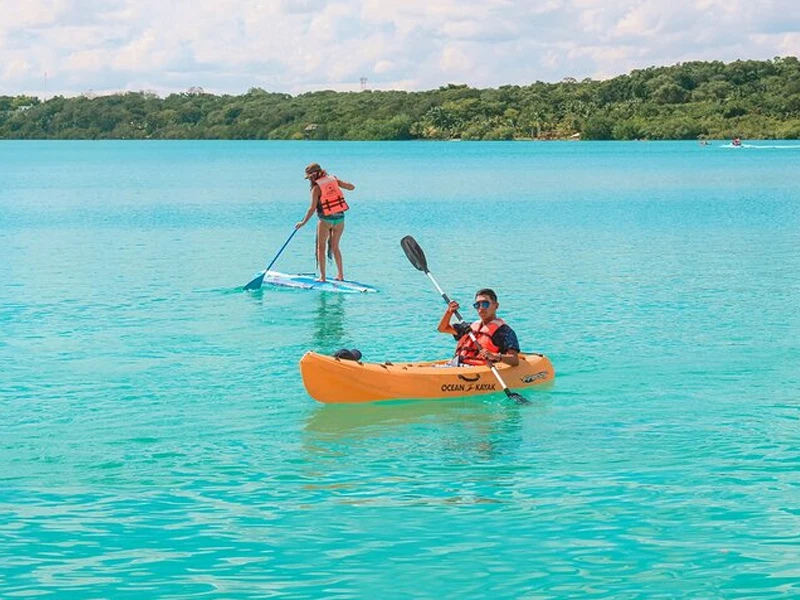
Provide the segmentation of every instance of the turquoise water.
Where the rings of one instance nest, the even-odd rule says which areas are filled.
[[[800,596],[800,148],[736,149],[685,143],[0,142],[0,597],[105,598],[479,598],[772,598]],[[426,276],[410,267],[398,243],[406,233],[416,236],[440,285],[466,306],[476,288],[490,285],[500,294],[500,312],[518,332],[523,348],[548,353],[558,373],[552,390],[526,392],[533,404],[521,408],[498,395],[469,400],[324,407],[305,395],[296,365],[304,351],[359,347],[367,360],[409,360],[447,357],[453,342],[434,331],[444,305]],[[303,167],[313,160],[355,184],[343,244],[347,277],[379,287],[379,294],[349,296],[276,289],[248,295],[237,290],[271,259],[308,207]],[[288,272],[313,270],[313,228],[297,234],[274,267]]]

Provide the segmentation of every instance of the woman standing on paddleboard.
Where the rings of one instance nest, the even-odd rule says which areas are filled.
[[[311,194],[311,201],[310,206],[303,220],[297,223],[294,228],[298,229],[305,225],[316,211],[318,217],[316,253],[320,272],[319,281],[326,281],[326,246],[330,239],[330,250],[333,255],[338,271],[336,280],[344,280],[342,255],[340,249],[340,242],[344,229],[344,223],[345,211],[349,208],[345,200],[342,189],[350,191],[355,189],[354,185],[327,174],[318,163],[312,163],[305,168],[305,178],[310,180]]]

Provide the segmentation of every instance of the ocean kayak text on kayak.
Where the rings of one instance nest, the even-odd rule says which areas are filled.
[[[446,392],[465,392],[474,390],[477,391],[492,391],[496,390],[496,383],[484,383],[482,384],[443,384],[441,387],[441,391]]]

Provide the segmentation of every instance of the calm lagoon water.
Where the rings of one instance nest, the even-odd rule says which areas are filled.
[[[87,598],[566,598],[771,598],[800,597],[800,149],[787,142],[740,150],[689,143],[5,142],[0,142],[0,597]],[[440,285],[466,306],[477,287],[492,286],[524,349],[548,353],[558,373],[552,390],[528,392],[532,405],[519,408],[499,395],[481,399],[354,406],[320,406],[305,394],[296,364],[304,351],[359,347],[368,361],[445,358],[454,344],[434,331],[444,305],[428,280],[408,263],[398,243],[406,233],[416,236]],[[315,161],[355,184],[343,245],[347,277],[379,286],[380,294],[347,296],[277,289],[247,295],[238,289],[271,259],[308,207],[303,167]],[[275,266],[289,272],[314,270],[312,226],[297,234]]]

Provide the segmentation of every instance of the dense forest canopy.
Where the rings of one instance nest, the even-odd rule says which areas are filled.
[[[451,84],[435,90],[417,92],[387,91],[336,92],[320,91],[294,96],[255,88],[239,96],[206,94],[199,88],[161,98],[152,93],[136,92],[94,97],[53,97],[45,101],[29,96],[0,96],[0,139],[284,139],[363,140],[455,139],[472,140],[555,139],[577,138],[597,140],[731,138],[800,139],[800,62],[796,56],[763,61],[689,62],[667,67],[651,67],[603,81],[565,79],[558,83],[537,82],[526,86],[507,85],[496,89],[479,89]]]

